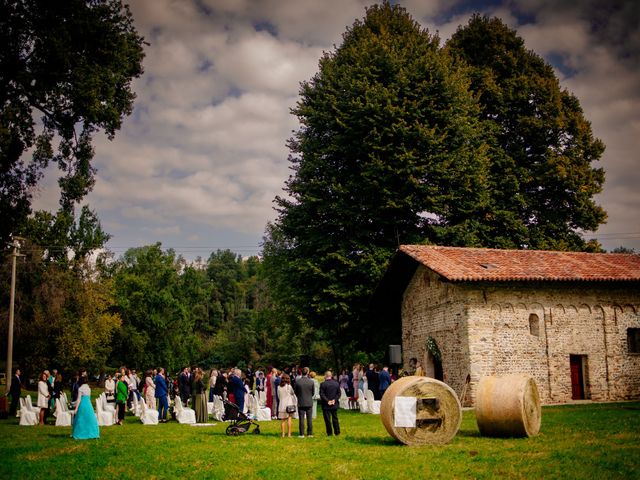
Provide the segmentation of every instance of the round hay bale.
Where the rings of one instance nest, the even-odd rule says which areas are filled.
[[[432,378],[417,376],[408,376],[399,379],[392,383],[383,396],[380,408],[380,417],[389,434],[406,445],[443,444],[449,442],[459,430],[462,418],[461,405],[455,392],[447,384]]]
[[[478,386],[475,411],[478,428],[482,436],[503,437],[528,437],[536,435],[539,431],[541,422],[541,405],[537,387],[535,381],[530,377],[523,375],[510,375],[502,377],[487,376],[481,379]]]

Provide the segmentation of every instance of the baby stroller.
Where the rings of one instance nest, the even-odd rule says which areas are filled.
[[[238,406],[231,402],[224,400],[224,421],[232,421],[226,430],[226,434],[230,436],[235,436],[246,433],[249,431],[251,425],[255,426],[252,432],[254,434],[260,434],[259,424],[240,411]]]

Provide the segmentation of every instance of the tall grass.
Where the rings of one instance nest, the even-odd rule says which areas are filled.
[[[16,418],[0,422],[0,478],[89,478],[112,479],[122,478],[281,479],[332,479],[515,478],[570,478],[589,479],[640,478],[640,403],[617,403],[544,407],[541,434],[531,439],[502,439],[484,438],[479,435],[473,411],[464,411],[462,427],[452,442],[443,446],[408,447],[398,444],[387,434],[378,416],[343,411],[339,414],[343,435],[329,438],[325,434],[322,418],[314,420],[315,438],[292,438],[280,438],[279,421],[261,422],[262,434],[227,437],[223,422],[209,427],[193,427],[172,422],[155,426],[144,426],[134,417],[128,415],[123,426],[102,427],[100,440],[75,441],[70,436],[71,429],[66,427],[19,427]]]

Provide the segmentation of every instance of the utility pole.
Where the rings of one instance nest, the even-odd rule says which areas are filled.
[[[13,344],[14,309],[15,297],[16,269],[16,257],[25,256],[19,253],[20,244],[18,240],[24,240],[19,237],[15,237],[12,245],[13,251],[11,255],[12,259],[12,271],[10,297],[9,320],[7,343],[7,368],[6,377],[5,392],[9,392],[10,384],[13,378],[12,370]]]

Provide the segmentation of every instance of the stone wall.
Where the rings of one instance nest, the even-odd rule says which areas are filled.
[[[460,395],[469,369],[469,344],[467,340],[466,304],[459,288],[452,284],[441,281],[438,275],[420,266],[405,291],[402,304],[403,362],[406,370],[411,357],[416,357],[430,372],[426,342],[429,336],[433,337],[441,351],[444,381]]]
[[[586,283],[575,284],[554,282],[502,283],[449,283],[421,265],[405,291],[402,308],[404,367],[412,356],[427,362],[426,339],[430,336],[436,340],[442,354],[444,379],[460,396],[467,374],[472,378],[465,404],[473,404],[477,383],[482,376],[523,373],[534,377],[544,403],[562,403],[572,399],[570,357],[574,355],[583,367],[585,397],[598,401],[640,398],[640,354],[628,353],[627,328],[640,328],[640,289],[633,285]]]

